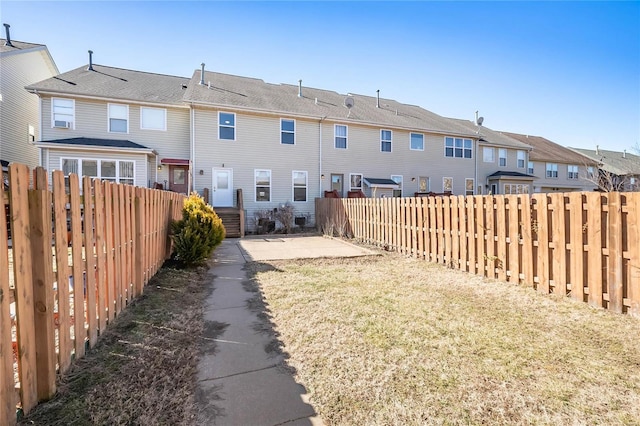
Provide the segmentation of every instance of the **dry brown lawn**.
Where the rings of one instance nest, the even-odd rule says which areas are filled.
[[[339,425],[472,424],[611,424],[640,425],[640,320],[627,316],[614,314],[563,298],[538,295],[531,289],[485,279],[421,261],[386,254],[378,257],[268,262],[250,265],[264,297],[265,307],[299,380],[309,391],[315,408],[326,423]]]

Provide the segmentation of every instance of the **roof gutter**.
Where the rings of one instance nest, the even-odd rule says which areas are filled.
[[[46,142],[35,142],[34,145],[39,148],[68,149],[87,151],[101,151],[131,153],[138,153],[150,155],[158,155],[158,152],[153,149],[147,148],[132,148],[116,147],[94,146],[71,144],[66,144]]]
[[[61,96],[71,98],[75,98],[97,100],[112,102],[117,102],[121,103],[125,101],[141,105],[147,105],[156,107],[161,106],[171,108],[177,108],[186,109],[190,106],[180,101],[180,103],[173,104],[158,102],[157,103],[126,98],[114,98],[95,96],[78,94],[66,92],[49,90],[43,90],[26,86],[25,89],[30,93],[38,95],[42,95]]]

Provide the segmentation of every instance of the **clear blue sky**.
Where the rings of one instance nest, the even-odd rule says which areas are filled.
[[[92,48],[96,64],[190,77],[203,61],[208,70],[259,78],[268,82],[296,84],[302,78],[304,85],[348,93],[375,95],[379,88],[383,97],[421,106],[443,116],[472,119],[477,109],[485,119],[485,125],[493,129],[543,136],[566,146],[623,150],[640,143],[640,2],[216,2],[11,2],[3,0],[0,9],[1,22],[11,24],[12,39],[46,44],[62,73],[88,63],[87,50]]]

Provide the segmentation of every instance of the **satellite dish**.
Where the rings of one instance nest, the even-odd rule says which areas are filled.
[[[344,105],[349,109],[350,109],[354,106],[355,102],[353,97],[349,96],[347,96],[344,101]]]
[[[477,120],[477,125],[480,126],[481,126],[484,120],[484,117],[479,117]]]

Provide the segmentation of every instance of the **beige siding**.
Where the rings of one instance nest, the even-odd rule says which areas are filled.
[[[293,200],[292,174],[294,170],[307,172],[308,176],[307,201],[292,203],[297,214],[314,214],[314,197],[318,196],[319,168],[318,146],[319,126],[317,121],[304,120],[292,117],[243,114],[236,114],[236,137],[234,141],[218,139],[218,110],[199,108],[195,110],[195,124],[194,189],[200,193],[206,188],[212,189],[212,168],[225,167],[233,170],[233,189],[242,188],[244,205],[247,212],[247,228],[252,231],[254,214],[258,210],[272,209]],[[271,170],[271,202],[255,202],[254,172],[255,168]],[[280,118],[296,119],[295,145],[281,144],[280,139]]]
[[[597,185],[587,179],[587,166],[579,164],[573,164],[578,166],[579,179],[568,179],[568,163],[556,163],[558,166],[558,178],[546,178],[546,166],[547,162],[534,161],[534,174],[537,178],[534,182],[534,192],[558,192],[581,191],[591,191],[595,189]],[[598,169],[593,167],[596,174]]]
[[[501,147],[492,145],[479,144],[477,162],[478,166],[478,179],[476,183],[476,193],[478,185],[483,187],[483,194],[487,194],[491,187],[487,188],[488,183],[488,176],[497,172],[515,172],[527,174],[528,152],[522,149]],[[485,147],[494,149],[494,162],[484,162],[484,149]],[[499,166],[499,149],[506,149],[507,153],[507,159],[506,166]],[[517,167],[517,151],[525,152],[524,168]],[[503,190],[503,185],[505,182],[500,182],[500,194]],[[527,183],[518,180],[517,183]],[[533,188],[529,187],[529,191],[532,192]],[[515,182],[507,182],[508,183],[516,183]]]
[[[50,177],[53,170],[61,170],[61,158],[76,158],[92,160],[127,160],[135,162],[134,177],[135,175],[135,185],[140,186],[147,187],[148,183],[147,177],[148,173],[147,155],[138,153],[116,153],[107,150],[103,151],[85,151],[85,152],[74,150],[52,149],[48,148],[44,150],[43,156],[46,160],[45,168],[50,172]]]
[[[364,177],[379,178],[389,178],[393,175],[403,175],[403,196],[411,196],[418,191],[419,176],[430,177],[431,191],[442,192],[443,177],[453,177],[453,194],[464,194],[466,178],[474,178],[475,158],[475,144],[471,159],[445,157],[445,136],[424,134],[424,151],[410,150],[410,131],[348,124],[348,136],[347,149],[336,149],[334,142],[334,124],[347,124],[328,122],[323,124],[322,171],[325,175],[322,190],[329,190],[331,185],[330,174],[343,174],[345,178],[345,191],[349,190],[349,173],[362,173]],[[392,130],[392,152],[381,152],[380,129]]]
[[[51,77],[55,74],[55,69],[44,48],[40,48],[21,53],[0,54],[0,67],[1,71],[0,90],[2,97],[0,104],[0,159],[12,162],[19,162],[34,167],[39,165],[39,158],[38,149],[29,140],[29,125],[33,126],[35,133],[35,139],[39,141],[38,96],[27,92],[24,87]]]

